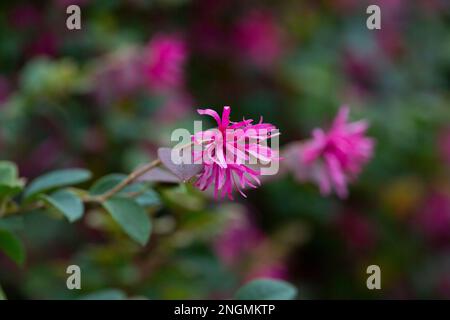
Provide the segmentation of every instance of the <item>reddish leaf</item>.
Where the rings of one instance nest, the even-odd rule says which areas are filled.
[[[203,166],[200,164],[174,164],[171,158],[171,154],[172,148],[158,148],[158,155],[161,161],[164,165],[170,171],[184,182],[188,180],[197,174],[202,170]]]

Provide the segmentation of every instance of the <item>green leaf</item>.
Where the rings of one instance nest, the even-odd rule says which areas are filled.
[[[125,174],[110,174],[101,178],[94,183],[89,190],[90,195],[100,195],[108,191],[113,188],[127,177]]]
[[[148,189],[141,194],[135,198],[135,200],[140,206],[144,207],[157,206],[161,204],[159,196],[154,190],[150,189]]]
[[[18,238],[12,233],[6,230],[0,230],[0,251],[2,251],[10,258],[19,265],[22,265],[25,259],[25,251],[22,243],[19,238]]]
[[[104,208],[110,213],[113,218],[130,237],[142,245],[146,244],[149,238],[151,230],[151,222],[149,217],[144,209],[132,199],[118,197],[114,197],[103,203]]]
[[[51,172],[43,175],[35,179],[28,187],[25,191],[24,198],[29,198],[34,195],[59,187],[77,184],[90,179],[91,175],[89,171],[82,169],[65,169]]]
[[[74,222],[82,217],[84,210],[83,202],[76,194],[70,191],[66,190],[60,190],[48,196],[43,194],[42,198],[47,204],[65,216],[70,222]]]
[[[17,167],[14,163],[7,161],[0,161],[0,184],[3,185],[9,185],[7,186],[15,185],[17,182],[18,174]]]
[[[19,185],[15,186],[12,186],[0,185],[0,197],[3,198],[7,197],[11,197],[21,192],[23,187]]]
[[[23,229],[24,225],[24,221],[22,216],[12,216],[8,217],[0,218],[0,229],[5,229],[9,231],[17,231]]]
[[[85,295],[80,298],[80,300],[121,300],[126,299],[126,296],[124,292],[120,290],[116,289],[106,289],[99,291],[95,292]]]
[[[13,163],[8,161],[0,161],[0,197],[11,196],[18,193],[22,190],[23,186],[23,181],[19,179],[18,174],[17,166]]]
[[[6,294],[4,292],[0,284],[0,301],[3,300],[7,300]]]
[[[235,298],[239,300],[289,300],[294,298],[297,294],[297,289],[290,284],[284,281],[268,279],[257,279],[248,283],[239,289],[235,295]]]

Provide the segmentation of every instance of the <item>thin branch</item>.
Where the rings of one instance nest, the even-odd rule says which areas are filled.
[[[123,189],[130,184],[131,184],[138,178],[154,168],[158,166],[162,163],[160,159],[157,159],[152,162],[145,165],[137,169],[128,175],[127,178],[110,190],[103,194],[97,197],[93,198],[94,202],[103,202],[122,190]],[[193,142],[188,143],[176,148],[179,149],[183,149],[192,146]]]
[[[160,165],[161,163],[160,159],[157,159],[147,164],[141,167],[140,167],[128,175],[126,179],[125,179],[120,183],[105,193],[95,198],[97,202],[103,202],[105,201],[114,195],[119,192],[127,186],[131,184],[138,178],[152,169]]]
[[[141,176],[158,166],[162,163],[160,159],[157,159],[138,168],[132,172],[122,181],[113,188],[104,193],[100,195],[96,196],[85,195],[81,197],[84,203],[101,203],[107,200],[122,190],[126,187],[134,182]],[[0,210],[0,216],[4,216],[14,214],[26,212],[33,210],[38,209],[45,207],[45,204],[42,202],[38,202],[26,207],[18,207],[8,210]],[[187,147],[192,146],[192,142],[189,143],[176,148],[183,149]]]

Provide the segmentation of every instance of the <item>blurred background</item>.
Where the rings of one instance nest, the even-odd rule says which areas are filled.
[[[27,214],[20,234],[28,253],[24,267],[18,267],[0,253],[0,282],[9,298],[24,299],[48,298],[69,299],[100,291],[115,297],[127,296],[166,299],[229,298],[243,282],[259,277],[284,279],[298,286],[300,299],[367,298],[450,298],[450,2],[443,0],[238,1],[234,0],[54,0],[50,1],[3,1],[0,5],[0,158],[17,162],[21,176],[28,180],[57,168],[82,167],[92,170],[95,179],[109,173],[126,172],[156,157],[157,147],[171,145],[170,134],[174,128],[192,128],[198,107],[221,110],[224,105],[232,106],[232,119],[263,117],[281,130],[280,146],[308,138],[313,127],[328,127],[341,103],[351,106],[351,119],[367,119],[371,124],[368,134],[376,140],[375,155],[343,201],[335,196],[322,197],[316,186],[298,182],[289,171],[272,179],[256,190],[247,191],[248,199],[237,197],[236,201],[217,201],[187,185],[155,185],[160,205],[152,211],[154,228],[149,244],[144,249],[127,239],[114,223],[94,208],[85,214],[83,220],[73,225],[40,212]],[[66,290],[66,270],[73,263],[82,268],[82,291]],[[72,3],[81,7],[81,30],[66,29],[66,7]],[[368,290],[366,268],[373,263],[381,267],[382,290]],[[380,5],[382,30],[367,30],[367,5]]]

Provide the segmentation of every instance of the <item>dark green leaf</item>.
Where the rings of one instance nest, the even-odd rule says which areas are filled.
[[[35,179],[28,187],[25,191],[24,197],[28,198],[36,194],[44,192],[54,188],[77,184],[90,179],[91,175],[89,171],[82,169],[65,169],[51,172],[43,175]]]
[[[11,217],[0,218],[0,229],[5,229],[9,231],[17,231],[23,229],[24,224],[23,217],[21,216],[9,216]]]
[[[5,197],[11,197],[21,192],[22,190],[22,186],[12,186],[0,185],[0,197],[4,198]]]
[[[144,209],[132,199],[118,197],[114,197],[106,201],[103,205],[113,218],[130,237],[142,245],[146,244],[149,238],[151,230],[151,222],[149,217]]]
[[[294,298],[297,294],[297,289],[290,284],[284,281],[268,279],[259,279],[250,282],[245,285],[239,289],[235,295],[235,298],[239,300],[289,300]]]
[[[48,205],[55,209],[66,217],[70,222],[74,222],[82,217],[84,210],[83,202],[76,194],[70,191],[66,190],[60,190],[48,196],[43,194],[42,198]]]
[[[22,243],[19,238],[18,238],[12,233],[6,230],[0,230],[0,251],[3,251],[5,254],[19,265],[22,265],[25,259],[25,251]]]

